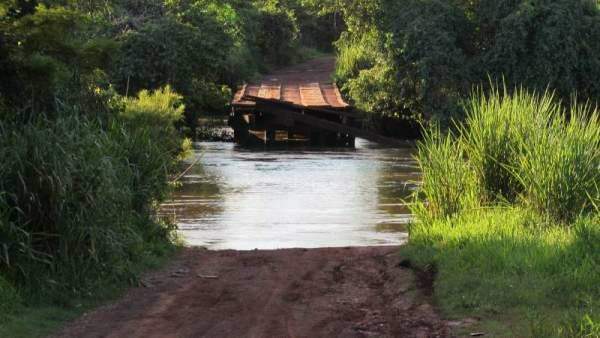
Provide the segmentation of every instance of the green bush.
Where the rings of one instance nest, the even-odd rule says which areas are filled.
[[[525,89],[543,91],[549,87],[560,99],[567,100],[573,91],[578,92],[581,99],[597,101],[600,96],[600,87],[595,79],[600,77],[600,62],[596,56],[600,53],[600,8],[593,1],[551,0],[454,1],[436,0],[414,0],[402,1],[388,0],[366,1],[354,0],[343,9],[350,27],[337,44],[341,63],[360,65],[357,71],[347,72],[345,66],[338,68],[338,77],[344,90],[358,107],[378,115],[396,116],[417,121],[424,119],[437,121],[443,124],[461,116],[460,102],[469,95],[473,86],[486,85],[490,76],[494,81],[503,78],[510,87],[522,85]],[[369,53],[356,53],[363,47],[358,45],[367,41]]]
[[[490,202],[499,201],[515,202],[517,198],[540,213],[546,215],[555,221],[571,222],[581,213],[589,213],[600,196],[598,190],[600,159],[600,123],[598,111],[588,105],[584,106],[573,104],[571,110],[566,110],[550,93],[532,94],[521,88],[509,93],[505,88],[502,93],[493,88],[490,94],[476,93],[466,104],[466,121],[459,125],[462,140],[466,144],[468,160],[474,169],[485,194],[482,198]]]
[[[0,276],[0,324],[8,319],[8,316],[18,310],[22,305],[22,300],[13,285]],[[6,257],[3,258],[6,259]]]
[[[294,18],[290,12],[276,7],[267,6],[260,9],[261,14],[259,18],[258,29],[255,42],[263,58],[263,62],[268,65],[275,66],[289,65],[295,63],[298,58],[298,44],[299,34],[297,25]]]
[[[546,94],[541,96],[529,94],[526,90],[520,89],[511,94],[505,87],[503,91],[493,88],[488,95],[481,91],[474,93],[465,105],[466,116],[464,124],[460,124],[461,135],[465,142],[469,155],[469,160],[477,172],[478,179],[486,194],[485,198],[489,201],[502,200],[513,201],[523,191],[515,170],[525,151],[535,144],[531,138],[549,132],[548,124],[559,112],[560,106],[554,102],[552,95]]]
[[[105,126],[96,121],[66,113],[54,120],[40,118],[34,123],[18,126],[11,122],[0,122],[0,150],[3,160],[0,166],[0,175],[4,178],[0,183],[0,247],[4,249],[4,258],[0,267],[0,274],[11,282],[43,295],[86,294],[94,290],[93,286],[107,280],[129,280],[136,262],[152,253],[155,248],[171,246],[172,228],[153,220],[155,203],[164,197],[169,188],[169,177],[183,149],[173,123],[181,118],[182,107],[177,105],[181,98],[167,89],[152,93],[142,92],[139,99],[126,100],[124,114]]]
[[[122,36],[121,54],[115,67],[114,76],[120,92],[124,94],[137,92],[143,89],[156,89],[169,84],[184,96],[188,111],[187,121],[192,127],[199,113],[212,110],[222,110],[229,99],[230,92],[223,90],[222,85],[217,85],[221,80],[221,76],[225,71],[225,60],[233,42],[213,18],[198,14],[193,17],[193,21],[197,26],[168,17],[158,20],[150,21],[138,30]],[[216,96],[217,100],[206,100]],[[212,85],[201,85],[206,83],[212,83]]]
[[[541,213],[547,214],[551,219],[569,223],[582,213],[588,213],[594,211],[594,206],[600,198],[600,192],[597,185],[600,180],[600,116],[598,111],[585,107],[574,106],[569,112],[561,111],[547,122],[548,128],[542,128],[522,141],[523,153],[516,167],[516,175],[524,190],[523,194],[525,203]]]
[[[185,108],[182,97],[167,87],[151,92],[145,90],[140,92],[137,98],[126,98],[123,110],[118,119],[125,124],[116,123],[115,144],[119,146],[115,151],[128,160],[133,179],[134,209],[140,212],[152,212],[152,210],[143,210],[143,208],[154,207],[149,202],[163,200],[169,191],[169,177],[181,159],[187,155],[190,148],[189,141],[182,142],[181,137],[174,127],[182,118]]]
[[[419,209],[419,216],[445,217],[480,204],[486,205],[502,202],[521,202],[555,222],[572,222],[577,216],[595,211],[600,197],[599,187],[600,177],[600,120],[598,112],[589,106],[574,105],[567,111],[549,92],[538,96],[520,88],[511,93],[492,89],[489,94],[478,92],[465,104],[466,118],[464,122],[457,125],[458,136],[448,135],[443,137],[437,127],[432,127],[419,144],[417,158],[425,179],[419,193],[429,202],[424,210]]]

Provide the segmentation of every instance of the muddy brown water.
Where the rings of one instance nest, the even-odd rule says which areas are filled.
[[[420,181],[420,174],[413,158],[414,148],[399,149],[385,148],[359,139],[355,149],[327,149],[247,150],[230,143],[196,143],[194,157],[187,160],[187,164],[200,160],[181,180],[182,185],[161,208],[161,216],[170,218],[176,222],[180,233],[188,245],[205,247],[212,250],[232,249],[236,250],[400,245],[407,239],[406,225],[412,217],[405,202]]]

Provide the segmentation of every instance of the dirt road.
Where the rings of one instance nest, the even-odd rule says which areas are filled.
[[[427,302],[427,289],[419,288],[412,271],[402,267],[396,247],[373,247],[369,248],[299,249],[271,251],[210,251],[199,249],[187,249],[167,268],[145,278],[142,287],[132,289],[122,300],[88,314],[65,328],[59,337],[292,337],[442,337],[447,335],[447,327]]]

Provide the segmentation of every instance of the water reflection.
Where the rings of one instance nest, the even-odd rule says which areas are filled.
[[[387,245],[400,244],[406,239],[405,225],[411,217],[403,199],[409,196],[420,176],[410,149],[384,149],[358,139],[356,150],[311,150],[253,151],[241,149],[229,143],[197,143],[196,156],[202,156],[201,164],[193,168],[183,179],[181,188],[176,191],[171,202],[164,204],[161,213],[175,218],[181,232],[189,245],[207,247],[211,249],[267,249],[301,247],[305,248],[343,246]]]

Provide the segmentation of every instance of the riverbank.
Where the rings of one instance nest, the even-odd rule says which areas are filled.
[[[581,218],[569,228],[542,224],[539,218],[527,211],[519,208],[491,208],[467,213],[445,220],[439,220],[426,224],[416,224],[411,227],[409,244],[400,248],[400,254],[408,259],[415,268],[435,272],[434,299],[444,318],[449,320],[471,317],[481,319],[469,330],[480,331],[496,337],[598,337],[600,332],[598,312],[600,289],[600,276],[599,271],[600,253],[598,224],[599,218]],[[452,334],[463,336],[469,333],[458,328]]]
[[[475,95],[466,105],[466,121],[458,124],[455,132],[442,134],[437,128],[430,129],[418,147],[417,159],[423,175],[423,182],[417,193],[419,199],[410,207],[418,220],[409,226],[409,244],[400,250],[415,266],[436,272],[435,299],[445,316],[476,316],[483,319],[485,331],[497,337],[600,337],[600,170],[600,116],[597,108],[573,106],[567,110],[549,94],[533,94],[517,88],[512,94],[505,89],[488,95]]]
[[[354,337],[441,337],[447,335],[447,325],[439,316],[430,303],[429,295],[431,291],[427,283],[420,283],[411,270],[403,267],[403,259],[397,253],[399,247],[363,247],[356,248],[296,249],[265,251],[210,251],[202,249],[186,249],[166,268],[145,277],[140,287],[131,290],[119,301],[87,314],[61,331],[56,337],[301,337],[333,336]]]

